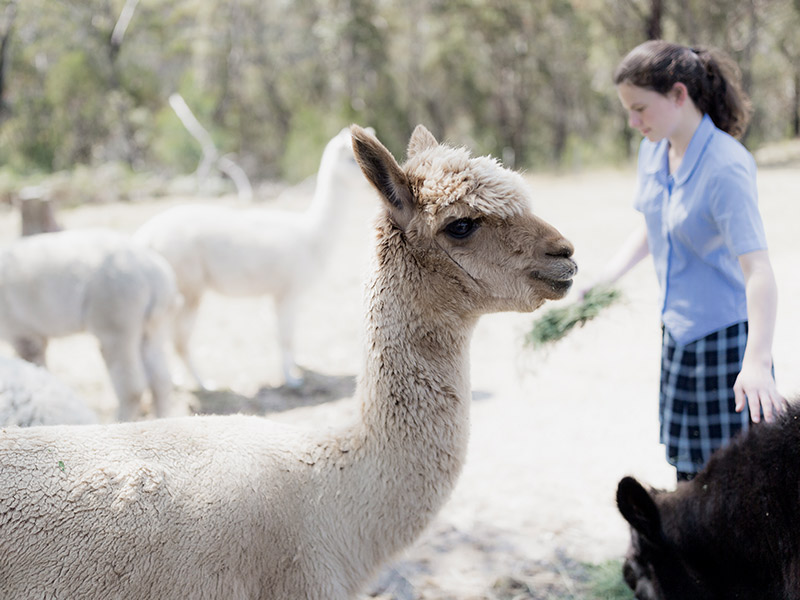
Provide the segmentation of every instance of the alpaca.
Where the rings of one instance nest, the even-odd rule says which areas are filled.
[[[100,423],[96,413],[75,392],[44,368],[19,359],[0,357],[0,428],[14,425],[24,427],[39,425],[70,424],[89,424]]]
[[[7,429],[0,432],[0,597],[123,598],[134,600],[156,598],[345,600],[354,596],[384,562],[415,539],[446,501],[456,482],[467,452],[470,396],[468,355],[471,333],[481,314],[504,310],[530,311],[567,293],[576,270],[571,245],[555,229],[529,212],[529,191],[522,177],[487,157],[471,158],[467,150],[440,145],[422,125],[412,134],[403,168],[373,135],[353,125],[353,149],[365,176],[378,190],[384,209],[378,220],[374,272],[366,288],[365,364],[355,393],[362,403],[361,418],[345,427],[317,431],[295,428],[255,416],[199,416],[100,426]]]
[[[157,416],[168,416],[174,408],[169,405],[171,381],[165,349],[171,318],[179,302],[174,276],[168,264],[156,253],[136,244],[124,234],[102,229],[87,229],[40,234],[16,240],[0,251],[0,337],[11,343],[20,357],[39,365],[44,365],[48,339],[83,332],[91,333],[96,337],[114,389],[119,401],[118,420],[129,420],[137,416],[143,392],[149,387]]]
[[[173,267],[184,302],[177,316],[174,331],[175,349],[198,386],[204,390],[213,387],[201,377],[191,355],[189,342],[203,294],[208,288],[226,296],[272,296],[274,300],[284,381],[293,388],[301,384],[302,378],[294,357],[294,332],[298,299],[318,278],[337,234],[353,177],[357,174],[348,128],[344,129],[328,142],[322,156],[312,203],[304,213],[255,208],[247,210],[205,205],[183,205],[154,216],[135,233],[136,239],[163,255]]]
[[[800,406],[798,397],[776,422],[757,424],[715,453],[693,480],[680,483],[675,491],[649,490],[632,477],[624,477],[618,484],[617,503],[620,511],[631,527],[631,544],[623,569],[624,578],[639,600],[800,600],[800,546],[797,533],[800,527]]]

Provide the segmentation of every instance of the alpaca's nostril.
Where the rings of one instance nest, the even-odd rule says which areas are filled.
[[[546,254],[551,257],[558,258],[571,258],[574,252],[573,245],[565,240],[562,242],[557,244],[549,251]]]

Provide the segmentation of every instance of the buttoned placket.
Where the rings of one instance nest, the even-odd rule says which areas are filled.
[[[668,158],[665,157],[667,161],[666,168],[666,183],[663,195],[663,201],[661,218],[662,234],[666,240],[667,248],[666,262],[664,271],[663,294],[663,303],[661,307],[661,314],[663,314],[666,310],[670,289],[669,285],[673,254],[673,245],[672,236],[670,232],[670,211],[672,194],[674,190],[675,182],[675,178],[673,174],[669,172],[669,167]]]

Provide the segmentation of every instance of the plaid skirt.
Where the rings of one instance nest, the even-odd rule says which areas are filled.
[[[749,411],[746,407],[741,413],[736,413],[733,386],[741,368],[747,337],[747,322],[741,322],[685,345],[679,345],[664,327],[663,333],[659,412],[660,420],[660,439],[666,448],[667,460],[681,472],[697,473],[709,459],[712,453],[724,445],[736,434],[748,428],[750,421]]]

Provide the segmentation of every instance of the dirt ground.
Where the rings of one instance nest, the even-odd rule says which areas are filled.
[[[544,353],[525,349],[522,339],[536,314],[496,314],[481,319],[472,343],[473,406],[471,444],[464,471],[449,502],[422,538],[381,574],[369,593],[385,598],[454,600],[579,597],[573,578],[582,562],[596,563],[622,556],[627,544],[627,528],[613,505],[617,481],[627,473],[660,487],[672,487],[673,477],[657,441],[657,389],[660,334],[653,269],[649,263],[638,266],[621,284],[625,299]],[[355,417],[358,409],[351,398],[361,361],[362,286],[371,254],[371,225],[378,202],[364,182],[354,181],[352,194],[340,202],[349,215],[325,274],[304,299],[297,337],[297,359],[307,370],[307,383],[296,392],[281,387],[271,303],[263,299],[233,299],[209,295],[202,306],[193,344],[200,369],[217,384],[220,391],[200,394],[181,388],[175,394],[203,412],[264,414],[282,421],[323,426]],[[627,171],[529,177],[535,201],[534,209],[574,242],[582,279],[595,274],[640,217],[630,208],[635,173]],[[797,229],[800,219],[800,169],[785,167],[760,170],[761,206],[779,286],[780,304],[774,351],[778,386],[787,396],[800,392],[799,340],[800,252]],[[86,335],[52,341],[48,356],[51,370],[87,398],[109,419],[116,405],[94,341]],[[131,232],[150,216],[186,198],[67,209],[58,214],[65,227],[106,226]],[[265,207],[301,211],[311,198],[308,184],[276,198],[259,199]],[[19,227],[16,213],[0,213],[0,244],[16,237]],[[237,204],[235,197],[202,201]],[[0,354],[11,355],[9,346],[0,345]]]

